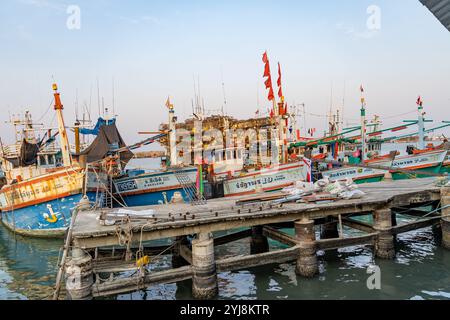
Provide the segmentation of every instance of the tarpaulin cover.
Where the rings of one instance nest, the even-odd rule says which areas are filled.
[[[16,167],[27,166],[33,165],[37,163],[37,156],[39,152],[39,144],[35,144],[29,143],[24,139],[21,146],[20,151],[20,156],[17,158],[4,158],[8,161],[16,168]]]
[[[104,125],[99,128],[99,132],[96,138],[89,147],[80,153],[80,155],[87,155],[87,162],[89,163],[98,161],[104,158],[109,154],[120,148],[127,147],[121,136],[115,124],[109,125]],[[134,155],[131,151],[127,150],[120,153],[120,159],[125,166]]]
[[[93,129],[81,128],[80,129],[80,134],[87,135],[98,135],[99,131],[102,126],[108,125],[112,125],[116,123],[116,119],[115,118],[111,120],[106,120],[100,117],[97,122],[97,123]]]

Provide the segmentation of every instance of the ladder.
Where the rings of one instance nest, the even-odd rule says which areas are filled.
[[[109,189],[102,191],[101,200],[101,207],[104,208],[113,208],[113,199],[112,194],[113,190],[112,185],[112,178],[110,177],[108,177],[107,186],[105,186]]]
[[[186,173],[185,171],[177,169],[175,169],[174,174],[176,178],[181,185],[183,189],[184,192],[188,198],[190,203],[193,205],[199,205],[206,204],[206,200],[203,195],[199,195],[195,184]]]

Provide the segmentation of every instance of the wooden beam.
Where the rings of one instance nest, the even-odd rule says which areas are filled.
[[[356,237],[347,238],[325,239],[316,241],[318,251],[319,250],[332,250],[340,248],[353,246],[360,245],[373,245],[378,233],[373,233],[367,235]]]
[[[192,264],[192,252],[186,245],[182,245],[180,246],[180,250],[179,252],[181,257],[185,260],[190,264]]]
[[[265,226],[263,230],[263,234],[267,237],[289,246],[294,246],[298,244],[298,241],[293,237],[287,234],[272,227],[266,226]]]
[[[128,278],[119,278],[99,284],[94,284],[92,288],[94,297],[111,296],[109,295],[121,294],[129,292],[134,292],[140,289],[155,285],[169,283],[173,283],[190,279],[192,276],[192,270],[191,266],[190,266],[156,272],[152,272],[141,279],[139,277],[135,276]]]
[[[248,268],[270,264],[277,264],[292,261],[297,259],[299,252],[299,247],[296,246],[291,248],[279,250],[258,254],[252,255],[238,256],[217,260],[216,264],[218,272],[223,272],[236,270]]]
[[[343,224],[351,228],[362,231],[366,233],[373,233],[374,231],[373,226],[370,224],[359,221],[357,221],[353,219],[347,218],[343,218]]]
[[[393,234],[398,234],[405,233],[410,231],[415,230],[426,228],[436,224],[440,223],[441,218],[439,215],[438,217],[434,217],[413,222],[400,225],[393,227],[392,230]]]
[[[245,230],[233,233],[218,237],[214,238],[214,245],[217,246],[240,240],[251,236],[251,229],[246,229],[248,230]]]

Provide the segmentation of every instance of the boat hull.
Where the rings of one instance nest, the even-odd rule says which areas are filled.
[[[447,153],[445,160],[440,170],[441,173],[450,173],[450,153]]]
[[[167,202],[168,200],[170,202],[175,192],[180,192],[184,200],[186,203],[189,199],[182,186],[176,177],[174,171],[169,171],[165,172],[146,173],[132,177],[127,177],[115,180],[114,179],[115,197],[119,202],[124,202],[125,205],[130,206],[137,206],[154,205]],[[197,168],[189,168],[181,170],[190,178],[191,182],[196,182]]]
[[[1,221],[7,228],[16,233],[26,236],[49,238],[62,238],[71,221],[72,211],[75,206],[79,203],[84,194],[80,193],[44,202],[15,210],[5,211],[1,211]],[[95,202],[98,194],[94,192],[88,192],[87,195],[90,201]]]
[[[83,189],[87,179],[87,195],[90,201],[94,202],[101,201],[102,184],[96,179],[101,175],[89,173],[86,180],[85,170],[80,168],[63,168],[53,172],[17,183],[5,186],[0,191],[0,198],[1,216],[3,224],[14,232],[27,236],[42,237],[59,237],[64,235],[66,228],[70,225],[72,209],[77,205],[84,195]]]
[[[350,167],[346,167],[338,169],[333,169],[323,172],[322,174],[324,178],[328,178],[332,182],[336,181],[340,181],[350,179],[352,179],[355,183],[360,184],[374,182],[379,182],[383,180],[385,175],[387,171],[385,170],[381,170],[368,168]]]
[[[391,161],[382,160],[380,161],[371,161],[368,165],[383,167],[388,167],[413,170],[419,172],[414,174],[402,173],[391,170],[393,180],[399,180],[413,178],[421,178],[430,177],[425,173],[439,173],[440,171],[446,155],[446,151],[433,151],[416,155],[411,155],[400,157]],[[350,178],[356,183],[360,184],[374,182],[379,182],[383,180],[385,175],[389,171],[381,169],[350,167],[328,170],[322,173],[323,176],[328,178],[332,181],[343,180]],[[424,172],[424,174],[420,174],[420,172]]]
[[[402,173],[392,171],[392,176],[394,180],[400,180],[412,178],[424,178],[430,176],[425,173],[439,173],[447,155],[447,151],[434,151],[415,155],[411,155],[398,158],[393,161],[392,167],[394,168],[408,169],[413,170],[419,172],[414,174]],[[424,174],[420,174],[420,172],[424,172]]]
[[[262,190],[266,192],[279,190],[292,185],[297,181],[306,181],[307,172],[306,165],[302,162],[298,162],[296,163],[291,163],[278,166],[274,166],[269,168],[253,172],[240,177],[228,179],[229,180],[224,181],[224,193],[225,197],[248,195],[253,194],[260,190]]]

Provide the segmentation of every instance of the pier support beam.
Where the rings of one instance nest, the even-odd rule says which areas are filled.
[[[250,248],[251,254],[258,254],[266,252],[269,250],[268,240],[266,236],[263,235],[263,226],[259,226],[255,227],[252,227],[252,231]]]
[[[441,190],[441,207],[444,208],[441,213],[442,217],[441,223],[442,235],[442,246],[447,249],[450,249],[450,207],[446,208],[444,207],[449,206],[450,206],[450,187],[443,187]]]
[[[69,299],[74,300],[92,300],[92,287],[94,282],[93,275],[93,269],[92,260],[91,256],[87,254],[82,250],[78,248],[73,248],[71,259],[67,262],[66,266],[65,279],[67,294]]]
[[[378,236],[375,247],[376,257],[383,259],[394,259],[395,255],[394,236],[392,232],[392,222],[393,222],[391,210],[389,209],[380,209],[382,210],[377,210],[373,213],[374,223],[374,229],[378,232]]]
[[[192,264],[193,268],[192,287],[192,294],[195,299],[210,299],[215,297],[218,293],[218,289],[216,265],[214,254],[214,242],[211,234],[207,233],[199,233],[196,239],[192,241]]]
[[[338,222],[334,220],[330,217],[328,217],[323,225],[321,225],[321,233],[320,238],[323,239],[332,239],[339,238],[338,223]]]
[[[296,238],[299,242],[299,248],[300,246],[299,255],[296,265],[296,274],[300,275],[304,277],[311,278],[318,274],[318,262],[316,254],[315,232],[314,225],[314,221],[303,219],[305,220],[295,221],[295,228]]]
[[[172,252],[172,266],[173,268],[177,268],[185,266],[189,264],[182,256],[181,253],[181,247],[182,245],[186,245],[188,242],[188,240],[186,236],[179,236],[174,239],[175,244],[174,245]]]

